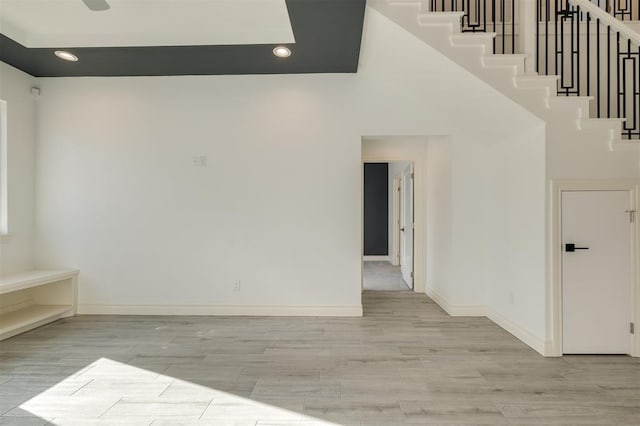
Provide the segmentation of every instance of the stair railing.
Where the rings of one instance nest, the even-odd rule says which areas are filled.
[[[433,12],[463,12],[462,21],[462,32],[493,32],[497,34],[493,43],[494,53],[505,54],[512,54],[517,52],[517,26],[518,16],[516,0],[429,0],[429,10]]]
[[[538,0],[537,13],[538,23],[536,69],[539,74],[554,75],[558,76],[558,94],[568,96],[586,96],[593,97],[591,104],[591,115],[595,118],[624,118],[622,135],[624,139],[640,139],[640,35],[629,27],[588,0]]]
[[[636,21],[640,20],[640,8],[638,8],[637,0],[590,0],[590,2],[596,5],[601,9],[621,20],[626,21]],[[634,1],[636,4],[634,7]]]
[[[598,7],[604,10],[622,21],[640,21],[640,9],[637,0],[591,0],[591,2],[598,5]]]
[[[524,53],[528,55],[525,65],[525,72],[558,76],[558,95],[592,97],[590,112],[592,118],[622,118],[622,139],[640,139],[640,35],[621,20],[637,20],[640,16],[637,0],[428,0],[429,10],[433,12],[462,12],[462,32],[493,32],[497,34],[494,40],[494,53],[505,54]]]

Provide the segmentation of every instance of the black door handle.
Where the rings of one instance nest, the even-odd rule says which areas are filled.
[[[400,229],[403,233],[405,230],[405,228],[403,227]]]
[[[565,251],[568,252],[574,252],[577,250],[587,250],[590,248],[586,247],[576,247],[574,243],[568,243],[566,244],[565,245]]]

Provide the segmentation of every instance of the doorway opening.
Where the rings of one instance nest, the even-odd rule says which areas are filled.
[[[409,291],[414,289],[414,234],[415,230],[414,187],[414,164],[408,161],[394,161],[390,162],[365,162],[363,168],[364,196],[363,203],[364,240],[363,247],[363,290],[376,291]]]

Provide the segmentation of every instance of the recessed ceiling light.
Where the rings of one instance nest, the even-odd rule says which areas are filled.
[[[69,52],[65,51],[55,51],[54,54],[58,57],[64,60],[73,62],[78,61],[78,57],[75,55]]]
[[[291,56],[291,50],[288,48],[283,46],[279,46],[273,49],[273,54],[277,57],[282,58],[286,58],[290,56]]]

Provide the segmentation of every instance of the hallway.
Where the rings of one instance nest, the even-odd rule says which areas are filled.
[[[364,290],[377,291],[406,291],[410,289],[404,281],[401,273],[400,266],[394,266],[387,261],[364,261],[363,282]]]

